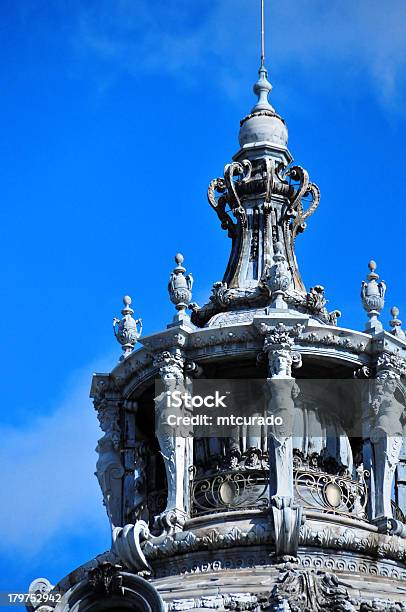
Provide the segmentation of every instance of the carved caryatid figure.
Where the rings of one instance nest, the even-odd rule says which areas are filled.
[[[168,493],[166,509],[157,519],[157,525],[169,530],[182,528],[188,511],[189,501],[188,480],[185,476],[192,461],[192,448],[191,439],[186,436],[187,432],[175,431],[168,423],[168,415],[175,413],[168,399],[174,391],[185,392],[184,371],[184,360],[178,352],[174,353],[165,351],[156,356],[154,363],[159,368],[159,372],[163,385],[163,391],[155,398],[156,424],[156,433],[165,467],[168,489]]]
[[[295,556],[298,548],[299,531],[302,518],[302,509],[294,503],[293,474],[293,450],[292,435],[294,412],[294,396],[298,389],[292,374],[292,365],[301,366],[301,356],[293,351],[294,338],[300,335],[303,330],[303,326],[299,325],[289,328],[280,323],[276,328],[268,330],[266,324],[261,328],[267,334],[265,339],[264,350],[268,355],[269,363],[269,377],[267,381],[269,390],[268,411],[278,421],[275,427],[270,427],[268,433],[271,505],[275,535],[276,556],[289,555]]]
[[[392,514],[391,504],[393,479],[396,467],[399,461],[400,452],[402,445],[403,427],[405,419],[405,407],[395,396],[400,379],[399,375],[392,370],[381,370],[378,374],[375,384],[375,390],[372,402],[372,419],[373,427],[371,433],[371,442],[373,451],[374,473],[375,507],[375,517],[378,521],[380,517],[391,518]]]
[[[124,469],[121,458],[120,447],[120,431],[118,423],[118,405],[106,400],[101,402],[98,408],[98,418],[101,428],[106,433],[98,442],[96,450],[99,456],[96,466],[96,474],[102,491],[105,504],[112,528],[121,525],[122,521],[122,486],[124,473]]]

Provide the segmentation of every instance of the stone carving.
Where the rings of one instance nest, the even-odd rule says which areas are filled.
[[[385,529],[387,528],[387,520],[393,518],[391,502],[393,477],[398,463],[402,442],[405,406],[396,399],[395,394],[398,386],[399,374],[390,364],[390,360],[382,356],[378,360],[378,370],[372,402],[372,421],[373,425],[370,438],[372,443],[375,502],[374,512],[376,521]]]
[[[172,533],[164,538],[154,538],[150,539],[144,543],[142,549],[146,559],[149,561],[156,559],[165,559],[174,555],[202,550],[215,550],[228,549],[237,546],[245,546],[266,544],[270,544],[273,540],[271,531],[268,523],[258,524],[251,525],[248,529],[244,530],[233,527],[228,531],[222,533],[217,529],[212,529],[203,535],[198,536],[193,533],[188,531]]]
[[[385,301],[386,285],[384,281],[377,282],[379,276],[376,272],[377,265],[375,261],[371,260],[369,263],[370,272],[367,277],[368,282],[363,281],[361,288],[361,297],[364,308],[368,314],[369,321],[365,330],[375,333],[383,330],[383,327],[378,318],[385,305]]]
[[[103,562],[88,572],[88,582],[92,589],[97,592],[100,596],[123,595],[124,591],[122,585],[123,580],[119,573],[123,568],[119,565],[114,565],[108,562]]]
[[[306,300],[309,309],[316,313],[324,312],[323,311],[327,303],[324,292],[325,292],[324,288],[320,285],[316,285],[310,289],[306,296]]]
[[[132,352],[136,344],[142,333],[142,319],[135,319],[131,316],[134,314],[134,310],[130,306],[132,302],[131,297],[125,295],[123,299],[124,307],[121,312],[123,316],[121,320],[117,318],[113,318],[113,328],[116,339],[122,346],[123,354],[122,359],[127,358]]]
[[[364,342],[357,342],[357,339],[352,334],[348,336],[343,335],[339,336],[334,333],[320,334],[321,333],[310,332],[310,333],[302,336],[301,339],[302,342],[314,344],[341,349],[355,353],[362,353],[366,348],[367,344]]]
[[[270,376],[273,378],[291,378],[292,371],[292,367],[301,367],[301,358],[300,353],[292,350],[295,338],[300,337],[304,329],[304,325],[298,324],[289,327],[280,322],[275,328],[262,323],[260,327],[261,334],[265,334],[264,351],[268,356]]]
[[[229,237],[233,238],[236,233],[236,226],[229,214],[225,210],[228,203],[227,190],[226,184],[224,178],[217,178],[210,182],[207,194],[208,200],[213,209],[216,213],[220,220],[222,229],[227,230]],[[216,191],[218,195],[216,198]]]
[[[114,528],[112,533],[113,545],[113,550],[126,567],[136,572],[143,571],[150,571],[151,569],[142,551],[141,542],[146,540],[150,536],[148,525],[143,521],[137,521],[137,523],[127,525],[123,528],[119,527]]]
[[[29,594],[33,596],[37,595],[41,599],[38,603],[34,600],[30,602],[32,607],[38,612],[41,612],[41,608],[42,609],[48,608],[48,606],[42,606],[43,601],[41,597],[48,594],[54,589],[54,585],[51,584],[48,579],[44,578],[39,578],[30,583],[29,590]],[[49,611],[53,609],[52,607],[49,607]]]
[[[252,172],[252,163],[248,160],[244,160],[241,162],[233,162],[225,166],[224,177],[228,192],[230,207],[236,217],[240,222],[243,228],[246,227],[247,219],[245,208],[243,207],[237,191],[236,184],[234,177],[236,176],[240,177],[241,182],[245,183],[250,180]]]
[[[406,377],[406,360],[393,353],[386,353],[386,352],[379,355],[377,361],[377,367],[378,371],[383,372],[388,371],[393,373],[397,379],[402,377]]]
[[[341,314],[340,310],[336,310],[329,312],[326,307],[327,301],[324,292],[324,288],[320,285],[316,285],[307,292],[303,291],[298,291],[293,288],[291,288],[286,292],[285,299],[290,309],[306,314],[311,314],[312,316],[320,321],[329,325],[337,326],[337,321]]]
[[[362,602],[359,608],[359,612],[406,612],[406,604],[401,602],[397,602],[390,600],[375,599],[369,602]]]
[[[122,520],[122,483],[124,475],[124,468],[121,457],[121,436],[118,421],[119,416],[117,403],[109,400],[102,400],[97,407],[97,415],[101,428],[105,435],[99,439],[96,451],[99,455],[96,467],[96,473],[103,495],[104,502],[109,518],[112,527],[119,526]]]
[[[260,330],[266,333],[264,345],[264,352],[268,354],[269,366],[269,377],[267,381],[269,391],[268,408],[269,413],[281,419],[281,425],[277,427],[270,427],[268,433],[271,507],[275,534],[275,547],[277,556],[290,555],[295,556],[297,552],[300,526],[302,521],[302,509],[294,501],[293,464],[293,449],[292,438],[294,403],[293,398],[299,391],[292,376],[292,367],[301,367],[301,358],[300,354],[292,350],[295,339],[303,332],[304,326],[300,324],[290,328],[281,323],[273,329],[263,323]]]
[[[178,436],[170,430],[167,423],[168,403],[168,395],[177,390],[185,392],[184,368],[185,363],[181,353],[177,350],[173,352],[166,351],[155,356],[154,365],[159,368],[159,372],[164,388],[161,394],[155,398],[156,426],[156,433],[164,462],[167,481],[167,505],[165,510],[156,520],[157,526],[170,531],[182,528],[187,515],[189,503],[189,491],[188,480],[183,478],[192,464],[192,438]]]
[[[171,301],[175,306],[178,312],[174,319],[174,323],[179,323],[189,319],[185,312],[191,301],[192,297],[193,278],[191,273],[185,276],[186,269],[182,266],[184,259],[182,254],[178,253],[175,257],[175,261],[177,265],[172,272],[168,287],[169,294]]]
[[[320,202],[320,191],[316,184],[310,182],[308,172],[300,166],[294,165],[283,169],[280,165],[279,168],[279,176],[285,181],[287,177],[299,184],[290,203],[290,208],[288,212],[288,218],[294,218],[291,230],[293,238],[299,233],[303,232],[307,226],[306,221],[315,211],[318,207]],[[308,197],[312,198],[307,210],[304,211],[303,200]]]
[[[271,290],[272,296],[272,302],[270,307],[273,309],[287,309],[287,305],[284,298],[286,291],[292,286],[292,276],[284,254],[283,253],[283,243],[277,242],[274,247],[274,257],[273,255],[274,264],[266,275],[266,281]]]
[[[213,609],[234,610],[238,612],[252,610],[256,612],[263,609],[261,596],[255,595],[248,593],[234,593],[226,594],[222,593],[217,595],[202,596],[198,598],[189,598],[177,599],[170,603],[168,607],[168,611],[186,611],[196,609]]]
[[[402,340],[406,340],[406,335],[403,329],[402,328],[402,321],[398,318],[399,316],[399,310],[395,305],[391,310],[392,317],[393,317],[391,321],[390,320],[390,325],[392,329],[391,332],[394,336]]]
[[[304,571],[290,564],[286,564],[285,568],[280,572],[277,583],[273,589],[270,603],[274,606],[270,609],[275,611],[282,600],[288,602],[291,612],[320,612],[326,610],[330,612],[357,612],[346,588],[339,580],[335,574],[319,571]]]

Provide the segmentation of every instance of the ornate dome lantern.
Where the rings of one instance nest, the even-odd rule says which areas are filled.
[[[193,279],[183,266],[183,255],[177,254],[167,290],[178,313],[163,331],[142,338],[127,297],[122,320],[115,320],[117,338],[125,355],[110,373],[93,375],[91,393],[104,435],[98,443],[97,473],[112,531],[112,549],[45,590],[63,602],[50,601],[37,612],[118,609],[182,611],[204,609],[301,612],[309,611],[384,612],[405,610],[406,550],[406,450],[402,436],[406,413],[406,339],[395,307],[388,332],[377,318],[383,309],[386,286],[379,279],[372,261],[367,281],[362,283],[361,299],[370,319],[365,332],[338,327],[339,310],[327,311],[323,285],[305,288],[295,255],[295,243],[320,203],[320,191],[302,167],[292,164],[286,125],[267,100],[271,89],[263,57],[255,90],[259,101],[240,125],[240,149],[223,173],[209,184],[208,200],[231,240],[230,259],[222,280],[214,283],[209,301],[202,306],[191,303]],[[237,417],[228,429],[203,429],[199,417],[207,415],[215,423],[230,417],[228,397],[233,397]]]

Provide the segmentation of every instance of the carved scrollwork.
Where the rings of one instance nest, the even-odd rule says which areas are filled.
[[[226,194],[227,189],[225,181],[223,178],[216,178],[210,182],[208,189],[207,195],[209,203],[217,215],[221,223],[222,229],[227,230],[230,237],[235,236],[236,225],[230,216],[226,211],[226,206],[228,202],[227,193]],[[220,195],[216,199],[216,191]]]
[[[307,225],[306,221],[315,211],[318,207],[320,202],[320,190],[316,184],[310,183],[307,190],[302,197],[297,207],[297,215],[293,222],[292,231],[293,237],[302,232],[306,229]],[[303,203],[303,198],[309,197],[307,196],[311,196],[311,202],[306,210],[304,210]]]
[[[341,583],[335,574],[319,571],[318,572],[312,571],[308,572],[301,570],[290,564],[286,564],[285,569],[280,572],[277,583],[272,592],[271,602],[273,605],[270,610],[277,610],[277,605],[283,600],[289,603],[288,609],[298,612],[306,612],[310,610],[314,612],[320,612],[326,610],[333,612],[355,612],[354,602],[351,599],[345,585]]]
[[[146,560],[141,548],[141,542],[150,536],[148,525],[143,521],[138,521],[134,524],[127,524],[124,528],[118,527],[113,529],[112,536],[114,550],[121,561],[125,564],[127,568],[137,571],[150,571],[150,566]]]
[[[306,221],[315,211],[318,207],[320,202],[320,191],[318,187],[315,183],[310,182],[308,172],[300,166],[281,167],[280,165],[277,170],[277,175],[280,180],[286,182],[287,177],[298,184],[290,201],[290,205],[286,213],[286,221],[288,222],[292,219],[291,229],[293,240],[298,233],[303,232],[306,228]],[[303,204],[303,200],[310,196],[311,200],[307,209],[305,210]]]
[[[246,212],[242,204],[239,196],[237,192],[235,177],[237,176],[242,183],[246,183],[250,180],[252,172],[252,163],[248,160],[244,160],[241,162],[233,162],[225,166],[224,175],[225,181],[228,191],[230,207],[237,219],[239,219],[244,229],[247,225],[247,219]]]

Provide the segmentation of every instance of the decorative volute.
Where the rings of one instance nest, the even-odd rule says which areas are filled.
[[[368,265],[370,272],[367,276],[367,281],[362,281],[361,292],[361,297],[364,308],[368,314],[369,320],[365,330],[374,333],[384,330],[382,324],[378,319],[379,316],[384,307],[385,303],[384,299],[386,291],[386,285],[384,281],[376,282],[379,280],[379,276],[376,272],[377,265],[375,261],[371,260]]]
[[[121,320],[117,318],[113,318],[113,328],[116,339],[122,345],[122,349],[124,353],[121,359],[125,359],[130,355],[142,333],[142,319],[135,319],[131,316],[134,314],[134,310],[130,307],[132,300],[130,296],[124,296],[123,300],[124,306],[121,312],[123,316]]]
[[[399,310],[395,305],[391,310],[392,320],[390,321],[390,325],[392,329],[391,332],[393,335],[403,340],[406,340],[406,335],[403,329],[402,328],[402,321],[398,318],[399,316]]]

